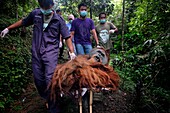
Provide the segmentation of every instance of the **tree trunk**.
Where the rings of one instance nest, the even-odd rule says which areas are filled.
[[[125,21],[124,17],[125,7],[125,0],[123,0],[123,5],[122,9],[123,7],[122,16],[122,51],[124,51],[124,19]]]

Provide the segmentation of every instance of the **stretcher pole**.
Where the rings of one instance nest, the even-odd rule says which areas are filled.
[[[93,93],[91,89],[90,92],[90,102],[89,100],[90,104],[89,102],[90,106],[89,109],[90,107],[90,113],[92,113],[92,109],[93,97]]]
[[[80,113],[82,113],[82,96],[80,94],[79,101],[79,105]]]

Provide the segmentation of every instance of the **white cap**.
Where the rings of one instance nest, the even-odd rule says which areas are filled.
[[[74,15],[70,14],[69,16],[68,14],[68,19],[70,19],[70,17],[73,21],[74,19]]]

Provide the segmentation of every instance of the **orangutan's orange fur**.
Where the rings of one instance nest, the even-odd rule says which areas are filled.
[[[93,90],[95,90],[95,88],[108,88],[111,90],[117,90],[117,89],[119,85],[119,81],[120,79],[118,75],[111,66],[107,65],[104,65],[100,62],[95,62],[95,60],[93,60],[93,57],[89,58],[89,56],[85,55],[79,55],[73,60],[67,62],[63,64],[58,65],[55,70],[52,80],[49,86],[50,89],[51,87],[51,98],[55,100],[56,96],[56,94],[60,92],[64,92],[66,93],[72,90],[77,90],[82,88],[83,87],[89,88]]]

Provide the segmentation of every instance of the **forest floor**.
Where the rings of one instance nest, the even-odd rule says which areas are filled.
[[[133,111],[133,105],[134,97],[133,95],[123,91],[119,89],[118,91],[112,92],[108,91],[104,91],[97,93],[92,93],[94,94],[93,103],[93,113],[136,113],[131,111]],[[7,111],[6,113],[49,113],[45,105],[45,100],[42,99],[39,95],[35,87],[33,80],[33,78],[31,78],[31,80],[24,92],[20,97],[20,98],[16,100]],[[78,107],[79,108],[77,100],[69,98],[70,97],[63,97],[63,103],[64,109],[63,113],[79,113]],[[62,62],[67,60],[62,59],[59,59],[59,63],[64,63]]]

